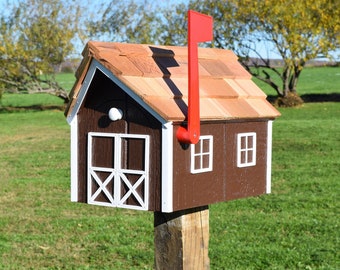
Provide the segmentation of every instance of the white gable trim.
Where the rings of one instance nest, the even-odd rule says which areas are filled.
[[[71,171],[71,201],[76,202],[78,201],[78,124],[77,115],[75,115],[70,124],[71,128],[70,137],[70,145],[71,157],[70,161]]]
[[[267,162],[266,167],[267,165],[266,172],[266,194],[271,193],[271,179],[272,155],[272,127],[273,121],[271,120],[269,120],[267,126]]]
[[[76,98],[76,102],[70,113],[67,117],[67,121],[70,125],[74,118],[78,113],[79,109],[83,102],[91,82],[96,71],[96,67],[95,66],[92,62],[88,70],[84,80],[80,89],[77,97]]]
[[[162,132],[162,159],[161,192],[161,211],[169,213],[169,212],[173,212],[173,127],[172,123],[167,123],[163,125]]]
[[[90,85],[97,70],[101,71],[104,74],[109,78],[116,84],[126,93],[145,109],[161,123],[164,124],[168,122],[152,109],[149,105],[145,103],[141,97],[140,97],[122,82],[105,67],[99,62],[97,60],[93,59],[88,70],[83,83],[77,97],[76,103],[71,112],[67,118],[68,123],[70,124],[75,116],[77,115],[86,95]]]

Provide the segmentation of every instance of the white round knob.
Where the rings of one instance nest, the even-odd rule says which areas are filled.
[[[123,111],[121,109],[115,108],[111,108],[109,111],[108,115],[110,119],[110,120],[115,121],[122,119],[123,115]]]

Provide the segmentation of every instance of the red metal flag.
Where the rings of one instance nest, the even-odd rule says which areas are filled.
[[[195,42],[202,42],[211,41],[213,37],[213,18],[210,16],[190,10],[188,12],[188,34],[189,44]]]
[[[195,144],[199,141],[200,133],[200,120],[199,97],[199,84],[198,61],[198,55],[197,42],[203,42],[212,40],[213,34],[213,17],[190,10],[188,12],[188,67],[189,83],[188,104],[187,129],[180,127],[177,132],[177,138],[180,142],[190,144]]]

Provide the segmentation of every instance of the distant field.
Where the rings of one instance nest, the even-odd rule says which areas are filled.
[[[70,91],[73,86],[74,83],[76,78],[75,79],[75,75],[72,73],[61,73],[57,75],[57,79],[60,85],[65,89],[69,91]]]
[[[335,93],[340,94],[340,67],[309,67],[304,69],[298,84],[298,92],[300,95],[313,94],[328,94]],[[0,105],[5,106],[20,106],[43,105],[61,105],[63,104],[62,100],[54,96],[46,94],[23,95],[19,94],[4,94],[3,98],[0,102]],[[74,74],[68,73],[57,74],[58,82],[68,91],[70,91],[75,81],[75,77]],[[254,80],[267,95],[276,95],[274,90],[264,83],[255,78]]]
[[[300,95],[311,94],[321,94],[340,93],[340,67],[306,67],[302,72],[298,83],[297,90]],[[267,95],[276,95],[276,92],[266,84],[254,78],[254,80]],[[280,82],[277,80],[275,81],[281,86]]]
[[[4,94],[2,100],[0,100],[0,108],[2,104],[2,106],[7,107],[7,106],[14,107],[22,106],[43,105],[63,105],[63,100],[55,96],[48,94],[38,93],[36,94]],[[65,90],[70,91],[75,81],[75,77],[74,74],[68,73],[62,73],[57,75],[58,82]]]
[[[135,211],[70,203],[69,128],[62,112],[58,110],[42,111],[19,111],[0,114],[0,269],[153,269],[153,213]],[[295,109],[280,109],[282,116],[274,122],[273,145],[273,165],[272,194],[263,196],[210,205],[210,235],[209,252],[211,269],[288,269],[335,270],[340,269],[339,191],[340,159],[340,103],[336,102],[309,103]],[[340,68],[307,69],[301,80],[301,93],[340,93]],[[53,105],[60,104],[58,99],[46,101],[44,95],[15,95],[5,94],[2,105],[20,106],[49,103]],[[319,91],[313,88],[319,80]],[[330,74],[326,82],[321,82]]]

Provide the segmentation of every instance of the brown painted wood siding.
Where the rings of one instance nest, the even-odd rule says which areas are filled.
[[[190,174],[190,147],[185,150],[178,142],[174,135],[174,196],[173,200],[174,204],[174,211],[189,208],[206,205],[219,202],[257,195],[264,194],[266,190],[267,135],[267,121],[260,121],[252,121],[208,123],[201,124],[201,135],[213,135],[213,171],[194,174]],[[237,168],[237,133],[257,132],[256,166],[241,168]],[[174,134],[175,134],[178,127],[174,127]]]
[[[160,155],[161,143],[161,124],[122,90],[112,81],[99,71],[97,71],[92,81],[86,97],[78,114],[78,202],[87,202],[87,137],[89,132],[121,133],[128,134],[135,134],[150,135],[150,140],[149,197],[149,210],[154,211],[160,211],[160,179],[161,159]],[[96,151],[92,159],[99,166],[109,166],[114,150],[111,141],[105,139],[100,142],[96,143]],[[143,161],[136,159],[134,154],[140,151],[138,143],[130,140],[126,145],[124,156],[125,162],[130,165],[124,165],[131,167],[138,168]],[[113,107],[120,108],[123,112],[123,119],[113,122],[108,117],[108,110]]]

